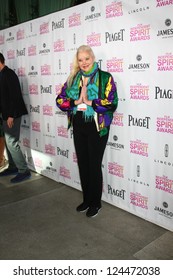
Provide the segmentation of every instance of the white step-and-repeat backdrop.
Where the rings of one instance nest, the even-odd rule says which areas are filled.
[[[70,71],[72,61],[78,47],[83,44],[89,44],[93,49],[101,69],[109,71],[113,76],[117,84],[119,99],[119,106],[115,113],[103,162],[103,200],[147,220],[173,231],[173,46],[173,0],[125,0],[121,1],[107,0],[96,0],[64,10],[0,31],[0,50],[6,58],[6,65],[15,70],[20,80],[24,99],[28,109],[29,115],[23,117],[21,129],[21,146],[31,169],[52,179],[81,190],[76,156],[73,144],[73,129],[67,130],[67,116],[56,107],[55,100]]]

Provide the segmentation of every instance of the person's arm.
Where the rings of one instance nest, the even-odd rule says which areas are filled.
[[[18,77],[14,71],[13,70],[9,70],[8,73],[9,74],[5,76],[7,86],[8,94],[8,114],[9,116],[7,117],[15,118],[18,114],[18,106],[22,97],[21,89],[20,84]],[[10,122],[11,124],[11,121]]]
[[[59,95],[58,95],[56,99],[56,103],[57,107],[63,111],[67,111],[71,109],[70,108],[72,107],[72,104],[74,107],[74,103],[73,105],[71,101],[70,103],[70,98],[67,98],[66,92],[67,86],[67,82],[65,82],[61,89],[61,91]]]
[[[116,85],[112,76],[113,75],[111,75],[108,80],[108,81],[106,85],[104,94],[105,98],[103,100],[102,98],[94,99],[92,102],[92,106],[94,110],[98,113],[103,113],[107,111],[115,111],[117,107],[118,103],[118,98]]]
[[[78,100],[74,100],[70,98],[68,98],[66,92],[67,86],[67,82],[65,82],[65,83],[61,89],[61,91],[59,95],[58,95],[56,99],[56,103],[57,107],[63,111],[67,111],[71,110],[76,106],[82,103],[82,98],[81,94]]]

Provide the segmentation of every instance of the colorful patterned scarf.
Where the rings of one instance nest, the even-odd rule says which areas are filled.
[[[98,85],[99,87],[98,80],[98,65],[95,61],[90,71],[84,72],[81,70],[78,72],[75,78],[71,87],[66,89],[66,91],[67,97],[68,97],[74,100],[78,100],[79,98],[79,94],[82,80],[82,76],[88,77],[89,79],[88,78],[87,90],[88,100],[93,100],[98,98]],[[86,121],[87,121],[91,120],[94,116],[95,112],[92,107],[87,105],[87,108],[83,113],[84,116]],[[73,110],[73,114],[76,114],[77,110],[77,106],[75,106]]]

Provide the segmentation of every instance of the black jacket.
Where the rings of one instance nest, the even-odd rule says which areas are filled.
[[[6,66],[5,66],[0,73],[0,113],[2,113],[2,118],[7,121],[8,117],[11,117],[16,118],[26,114],[28,114],[26,106],[23,99],[20,84],[18,77],[14,71]]]

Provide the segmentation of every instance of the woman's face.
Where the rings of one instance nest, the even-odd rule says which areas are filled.
[[[89,52],[83,51],[82,53],[82,51],[78,53],[78,64],[81,70],[85,72],[87,72],[92,68],[94,61],[94,59]]]

